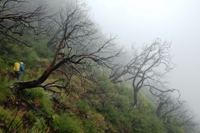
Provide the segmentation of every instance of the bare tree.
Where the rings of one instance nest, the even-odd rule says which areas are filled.
[[[110,77],[113,83],[123,82],[123,81],[132,80],[132,84],[134,91],[134,105],[136,108],[138,101],[137,95],[140,89],[145,88],[150,88],[150,90],[156,90],[162,92],[175,91],[172,89],[167,89],[166,85],[167,81],[166,83],[164,80],[165,75],[173,69],[173,64],[171,61],[172,58],[170,54],[170,43],[165,42],[163,43],[158,39],[150,45],[147,45],[143,46],[141,50],[140,49],[132,48],[133,52],[132,51],[133,56],[131,60],[122,68],[124,69],[120,68],[116,69]],[[123,80],[119,78],[123,76],[127,77]]]
[[[195,116],[186,106],[186,102],[182,101],[180,101],[179,97],[175,99],[171,96],[169,95],[163,94],[163,95],[158,98],[157,97],[156,103],[158,106],[156,110],[156,114],[158,118],[163,119],[163,120],[165,124],[169,124],[173,125],[180,126],[184,127],[186,131],[190,132],[190,131],[195,129],[195,125],[196,127],[198,124],[195,120]]]
[[[153,102],[158,106],[156,110],[156,114],[158,118],[163,118],[163,119],[167,118],[165,116],[169,114],[175,110],[177,110],[182,107],[182,106],[184,102],[179,100],[180,96],[179,94],[179,97],[175,99],[169,94],[165,93],[160,93],[162,94],[156,95],[156,100]],[[179,93],[180,95],[180,92]]]
[[[1,0],[0,3],[0,34],[1,32],[0,41],[3,45],[7,42],[14,42],[16,43],[28,45],[26,42],[22,41],[21,37],[25,34],[27,34],[27,30],[31,31],[37,35],[47,30],[49,25],[45,19],[51,15],[47,14],[46,6],[42,5],[35,5],[33,1],[25,0]]]
[[[52,87],[57,87],[65,90],[69,82],[64,85],[58,84],[61,79],[58,79],[51,83],[43,84],[43,83],[51,74],[57,70],[69,79],[71,77],[69,72],[73,70],[81,76],[83,76],[80,70],[85,68],[89,69],[96,65],[101,65],[109,67],[114,65],[112,63],[112,59],[120,56],[121,49],[117,49],[113,48],[115,45],[115,41],[114,43],[115,38],[111,36],[107,39],[99,36],[98,28],[96,28],[94,23],[90,20],[85,9],[84,4],[83,6],[77,3],[78,4],[68,6],[65,10],[61,10],[59,16],[60,14],[60,19],[53,19],[56,24],[57,22],[58,29],[63,29],[59,36],[60,40],[56,45],[56,49],[55,54],[53,60],[50,65],[45,71],[38,79],[31,81],[15,83],[10,87],[18,90],[27,88],[42,87],[48,90]],[[68,70],[58,69],[65,64],[67,65]],[[62,53],[62,56],[59,55]]]

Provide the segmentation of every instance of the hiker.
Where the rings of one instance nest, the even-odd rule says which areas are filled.
[[[21,63],[17,62],[15,63],[14,64],[14,69],[15,75],[15,79],[20,79],[21,76],[24,70],[23,62],[19,62]]]

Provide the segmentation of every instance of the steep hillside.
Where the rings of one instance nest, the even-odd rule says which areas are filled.
[[[197,123],[195,122],[193,113],[184,107],[184,102],[177,98],[173,99],[169,93],[178,92],[178,90],[165,88],[164,74],[168,72],[174,67],[171,67],[170,45],[167,43],[163,43],[158,39],[150,45],[146,45],[139,49],[132,47],[133,54],[126,54],[116,41],[116,37],[104,35],[97,25],[90,18],[86,4],[81,1],[73,2],[70,0],[68,4],[56,7],[61,3],[54,3],[55,7],[52,10],[52,3],[44,3],[38,0],[31,1],[23,0],[1,0],[0,3],[0,95],[0,133],[184,133],[193,132]],[[13,72],[13,66],[16,62],[15,68],[17,72]],[[165,67],[164,71],[158,71],[161,67]],[[147,92],[151,93],[142,93],[143,88]]]
[[[28,132],[35,133],[42,132],[40,133],[49,132],[47,133],[56,132],[63,133],[67,132],[72,133],[96,133],[100,132],[115,133],[165,133],[169,132],[178,133],[185,133],[184,128],[171,125],[165,125],[163,121],[157,117],[155,113],[157,107],[150,102],[140,93],[140,103],[137,109],[133,107],[133,91],[129,84],[130,83],[116,84],[112,84],[106,73],[102,73],[97,67],[96,71],[97,71],[94,77],[96,82],[94,82],[89,79],[77,76],[77,75],[72,76],[68,87],[63,90],[55,87],[52,89],[34,88],[30,89],[18,90],[13,91],[10,87],[14,82],[19,82],[10,78],[8,74],[12,71],[12,65],[8,65],[7,61],[2,59],[1,65],[7,70],[2,72],[5,76],[1,76],[0,99],[0,132]],[[45,59],[38,58],[44,63],[35,70],[35,65],[40,65],[35,63],[28,65],[24,60],[25,70],[20,81],[32,80],[42,74],[42,70],[46,69],[43,65],[49,63],[41,60]],[[59,77],[64,75],[55,72],[46,82],[54,81],[54,78]],[[32,58],[29,58],[29,62],[31,62]],[[38,53],[35,50],[33,53]],[[33,56],[38,56],[37,54]]]

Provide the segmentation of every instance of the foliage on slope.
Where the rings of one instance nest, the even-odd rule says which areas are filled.
[[[140,96],[140,103],[138,108],[133,108],[133,90],[126,84],[113,84],[109,79],[107,74],[102,72],[97,68],[93,68],[97,71],[94,77],[97,83],[85,78],[83,83],[83,77],[79,77],[78,75],[73,75],[70,81],[70,83],[66,90],[53,89],[60,93],[51,93],[53,92],[41,88],[27,89],[23,91],[13,91],[8,87],[15,81],[10,74],[12,71],[12,66],[15,61],[23,61],[25,65],[25,71],[21,80],[27,80],[34,79],[42,74],[43,70],[48,66],[52,56],[53,51],[48,51],[48,48],[44,45],[39,45],[46,43],[47,38],[26,37],[25,40],[30,43],[33,47],[28,47],[10,44],[1,45],[0,53],[0,65],[1,69],[0,84],[0,132],[14,132],[12,131],[20,132],[43,133],[47,132],[70,133],[117,133],[168,133],[185,133],[182,128],[171,125],[165,125],[162,120],[158,119],[155,114],[156,107],[144,97]],[[51,76],[48,80],[53,81],[54,77],[63,75],[56,74]]]
[[[12,81],[2,80],[1,83],[1,88],[0,95],[2,95],[0,102],[1,106],[0,111],[2,116],[0,122],[0,127],[2,132],[14,130],[18,132],[29,132],[33,133],[44,132],[55,132],[62,133],[66,132],[73,133],[81,133],[86,132],[101,133],[106,132],[111,133],[115,132],[126,133],[167,133],[167,129],[169,128],[171,132],[177,132],[184,133],[183,129],[176,127],[166,127],[161,120],[158,119],[155,114],[155,107],[151,104],[143,97],[140,100],[140,106],[136,109],[133,108],[133,94],[132,90],[124,84],[119,84],[115,85],[110,82],[106,75],[100,74],[95,77],[100,81],[98,85],[88,80],[86,85],[81,84],[80,77],[73,77],[71,84],[71,88],[67,91],[63,91],[59,94],[53,94],[40,88],[30,89],[20,92],[13,93],[7,86]],[[104,90],[104,93],[98,94],[89,93],[85,94],[83,93],[85,88],[94,92],[100,88]]]

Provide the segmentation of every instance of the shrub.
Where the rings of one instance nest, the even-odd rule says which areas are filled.
[[[80,100],[75,103],[75,104],[78,110],[81,114],[85,113],[90,110],[90,107],[88,103],[86,102],[88,101],[84,101],[86,100],[81,101]]]
[[[26,97],[29,97],[29,99],[42,98],[45,94],[45,93],[42,89],[38,88],[34,88],[32,89],[26,89],[25,92]]]
[[[131,120],[132,126],[132,132],[137,133],[167,133],[167,132],[164,126],[162,121],[160,120],[153,114],[146,113],[142,112],[142,113],[138,110],[133,110],[135,111],[131,112],[135,114],[133,115]]]
[[[109,90],[113,89],[113,83],[108,79],[109,78],[105,76],[101,76],[100,79],[99,83],[98,81],[98,86],[104,90]]]
[[[61,114],[60,116],[58,115],[54,115],[53,118],[53,122],[52,124],[55,130],[55,132],[60,133],[81,133],[83,132],[81,127],[82,127],[80,120],[76,117],[75,116],[71,116],[65,113],[66,114]]]
[[[185,133],[184,129],[182,127],[173,125],[166,125],[166,126],[168,133]]]
[[[5,128],[6,132],[14,131],[12,130],[18,131],[22,129],[21,120],[21,116],[17,116],[17,113],[15,117],[15,114],[17,112],[13,111],[13,112],[9,110],[6,110],[1,107],[0,108],[0,122],[6,123],[5,124]]]
[[[0,69],[1,67],[2,71],[6,71],[8,69],[8,65],[7,64],[1,57],[0,55]]]
[[[117,107],[119,108],[123,111],[125,111],[129,109],[130,107],[130,101],[128,97],[127,96],[119,95],[116,97],[116,101],[115,102]]]
[[[28,131],[26,132],[35,133],[45,133],[47,129],[47,125],[45,124],[45,120],[42,118],[36,118],[36,122],[34,123],[32,128]]]
[[[42,109],[43,111],[48,113],[49,114],[53,114],[52,103],[48,97],[46,96],[47,97],[43,97],[41,100],[42,105]]]
[[[8,96],[12,97],[10,96],[13,96],[11,92],[10,88],[8,88],[9,84],[6,79],[4,80],[0,80],[0,102],[3,101],[7,100],[6,97]]]
[[[92,119],[87,119],[85,120],[83,125],[84,127],[84,132],[87,133],[104,133],[104,130],[97,128],[95,123],[94,119],[90,118]]]
[[[79,93],[83,92],[84,89],[83,89],[82,85],[82,81],[80,80],[83,80],[79,78],[81,77],[76,76],[72,76],[70,83],[70,86],[71,90],[76,91],[74,92]]]
[[[32,100],[33,100],[34,103],[40,107],[41,107],[40,113],[39,111],[38,114],[41,113],[45,113],[52,114],[53,110],[52,109],[52,102],[51,102],[49,97],[47,93],[43,90],[39,88],[32,88],[34,89],[29,89],[25,90],[25,93],[26,97],[27,97]]]
[[[120,117],[119,116],[121,115],[118,109],[112,105],[107,105],[102,108],[102,112],[100,112],[104,115],[105,119],[113,124],[118,125],[120,120]]]

